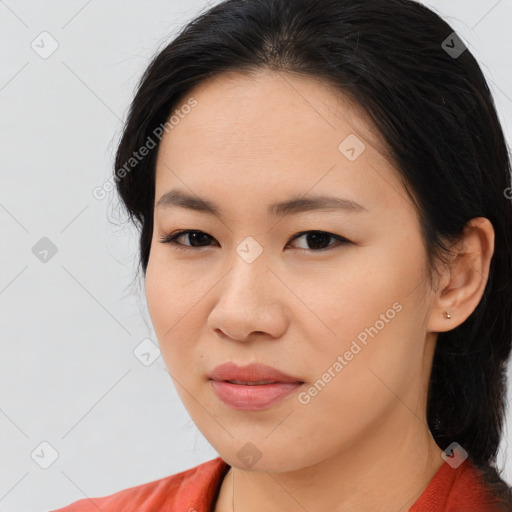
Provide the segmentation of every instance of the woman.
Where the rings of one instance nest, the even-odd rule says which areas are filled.
[[[475,59],[447,23],[423,5],[407,0],[225,0],[192,22],[149,64],[135,97],[116,156],[116,184],[121,200],[140,231],[140,258],[149,312],[167,368],[192,419],[220,456],[186,471],[101,498],[80,500],[60,511],[160,510],[189,512],[316,511],[512,511],[510,487],[500,478],[495,463],[502,432],[506,384],[505,370],[512,343],[512,221],[510,164],[504,137],[488,87]]]

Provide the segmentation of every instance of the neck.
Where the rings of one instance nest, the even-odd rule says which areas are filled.
[[[284,510],[291,512],[318,512],[328,510],[332,512],[345,512],[349,511],[370,512],[407,511],[418,499],[442,464],[441,451],[434,441],[425,423],[404,406],[402,419],[407,418],[408,422],[398,425],[394,422],[385,422],[363,435],[349,447],[340,451],[336,455],[310,466],[287,472],[251,471],[232,467],[225,476],[215,508],[215,512],[280,512]]]

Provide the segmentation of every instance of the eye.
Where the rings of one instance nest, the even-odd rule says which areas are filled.
[[[195,247],[194,245],[186,246],[188,245],[177,242],[179,238],[187,236],[190,237],[189,240],[192,240],[192,244],[207,240],[214,238],[209,235],[201,231],[193,230],[184,230],[173,234],[160,237],[160,242],[170,244],[174,246],[178,249],[182,249],[186,250],[191,249],[193,250]],[[205,246],[199,245],[200,248]]]
[[[304,239],[308,245],[312,246],[312,250],[316,251],[316,252],[328,249],[333,246],[337,246],[346,243],[351,243],[345,238],[331,233],[320,231],[306,231],[296,234],[291,240],[291,242],[298,239],[304,237]],[[331,244],[328,243],[329,239],[333,239],[336,241]],[[327,242],[327,246],[326,246],[324,242]]]
[[[214,238],[204,232],[195,230],[184,230],[173,234],[160,237],[160,242],[173,245],[175,249],[184,250],[194,250],[201,247],[208,247],[208,245],[201,245],[202,241],[206,243],[210,240],[214,240]],[[305,250],[311,250],[315,252],[319,252],[343,244],[351,243],[349,240],[341,236],[326,232],[320,231],[304,231],[293,236],[290,242],[298,239],[304,237],[308,244],[313,246],[311,249],[305,248]],[[179,243],[177,240],[182,237],[189,237],[190,245]],[[334,239],[335,243],[329,244],[328,242],[330,239]],[[326,246],[324,242],[327,242]]]

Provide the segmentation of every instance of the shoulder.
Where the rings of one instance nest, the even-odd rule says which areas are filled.
[[[223,476],[230,467],[221,458],[217,457],[192,468],[163,478],[122,490],[110,495],[96,498],[84,498],[74,502],[62,508],[56,509],[50,512],[98,512],[131,511],[144,512],[152,510],[158,510],[163,506],[170,512],[177,510],[184,512],[194,507],[199,506],[212,499]]]
[[[409,512],[502,512],[485,481],[482,474],[468,458],[464,463],[454,469],[448,463],[443,464],[413,507]]]
[[[457,474],[454,490],[450,495],[449,506],[448,510],[452,510],[456,511],[461,510],[468,511],[503,512],[504,508],[498,504],[497,499],[493,494],[490,487],[487,483],[483,473],[468,460],[467,464],[463,464],[463,470]],[[512,512],[512,507],[506,509]]]

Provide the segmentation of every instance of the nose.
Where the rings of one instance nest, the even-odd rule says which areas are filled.
[[[244,342],[263,337],[278,338],[286,331],[288,320],[284,303],[286,288],[267,266],[265,261],[255,261],[250,264],[242,260],[238,260],[214,289],[216,294],[214,301],[214,306],[209,315],[207,325],[219,338]]]

